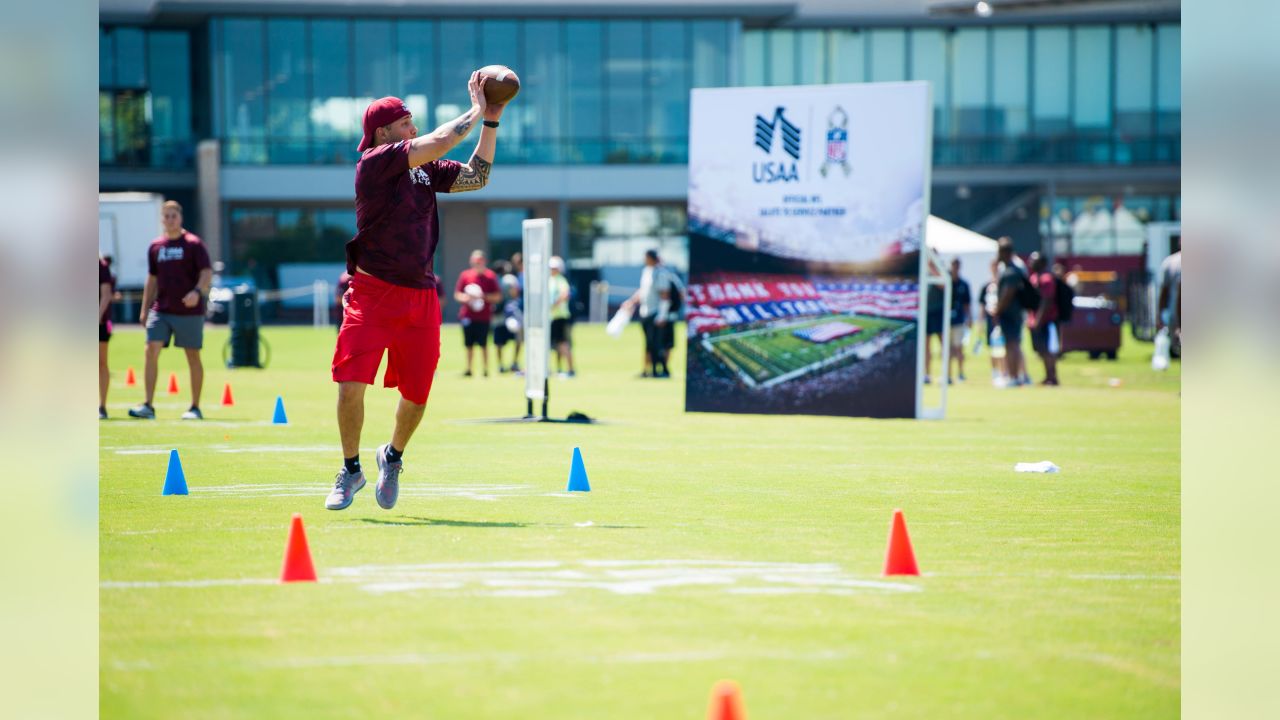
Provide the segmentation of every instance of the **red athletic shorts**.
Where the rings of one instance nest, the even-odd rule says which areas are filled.
[[[390,388],[398,387],[402,396],[414,404],[426,404],[440,355],[441,312],[436,289],[409,288],[388,283],[364,273],[354,273],[348,290],[345,316],[338,335],[332,366],[333,382],[360,382],[374,384],[384,350],[389,351],[384,386]]]

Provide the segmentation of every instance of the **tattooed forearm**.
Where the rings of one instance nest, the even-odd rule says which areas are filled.
[[[455,180],[451,188],[451,192],[462,192],[478,190],[486,185],[493,164],[474,154],[468,165],[464,166]]]
[[[455,124],[453,132],[461,138],[467,134],[474,123],[474,119],[468,115],[460,118]]]

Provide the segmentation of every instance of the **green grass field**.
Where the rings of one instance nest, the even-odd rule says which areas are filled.
[[[161,357],[161,385],[177,369],[184,394],[157,396],[161,420],[143,423],[124,416],[141,392],[121,386],[127,365],[141,370],[142,334],[126,329],[112,340],[111,421],[100,423],[100,704],[103,718],[702,718],[715,680],[739,681],[749,718],[1169,717],[1178,715],[1180,681],[1179,366],[1158,377],[1146,367],[1150,347],[1127,340],[1118,362],[1066,359],[1060,388],[993,389],[985,380],[986,356],[971,360],[969,384],[951,389],[949,419],[939,422],[682,413],[683,371],[672,381],[639,380],[640,328],[612,341],[600,325],[575,328],[579,378],[552,382],[552,414],[579,410],[604,421],[595,426],[479,424],[466,420],[522,414],[521,381],[508,376],[463,379],[460,329],[451,325],[426,421],[407,451],[400,503],[392,512],[376,507],[371,481],[346,512],[326,512],[323,499],[340,461],[329,364],[335,334],[308,328],[266,328],[275,356],[267,371],[215,368],[226,329],[207,333],[206,422],[183,423],[187,378],[181,354],[171,349]],[[302,512],[321,583],[277,585],[290,515]],[[923,577],[880,578],[892,509],[904,509]],[[370,389],[362,459],[389,437],[396,393]],[[191,495],[161,497],[169,449],[180,450]],[[581,446],[592,486],[590,494],[563,494],[573,447]],[[1056,475],[1014,474],[1013,463],[1048,459],[1064,468]],[[284,396],[291,424],[269,425],[276,394]],[[234,383],[235,407],[216,405],[225,381]]]
[[[763,382],[820,362],[851,346],[863,343],[883,331],[895,329],[906,324],[896,320],[866,316],[829,315],[801,322],[783,321],[767,328],[723,335],[712,339],[711,343],[722,358],[750,376],[757,382]],[[860,327],[862,331],[856,334],[837,338],[825,343],[815,343],[794,335],[794,331],[831,322],[843,322]]]

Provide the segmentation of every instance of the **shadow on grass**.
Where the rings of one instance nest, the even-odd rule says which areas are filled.
[[[360,518],[362,522],[379,525],[394,526],[411,526],[426,527],[433,526],[475,528],[523,528],[533,526],[557,527],[539,523],[505,522],[491,522],[426,518],[418,517],[402,516],[398,519],[388,520],[373,518]],[[595,525],[594,527],[602,529],[645,529],[645,526],[623,525]],[[558,527],[569,527],[566,525]]]
[[[407,526],[435,526],[481,528],[517,528],[528,527],[528,523],[510,522],[492,522],[438,519],[402,516],[399,520],[384,520],[372,518],[360,518],[363,522],[380,525]]]

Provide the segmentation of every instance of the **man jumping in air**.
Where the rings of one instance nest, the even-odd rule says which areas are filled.
[[[363,138],[355,176],[357,233],[346,245],[347,268],[352,280],[346,298],[346,314],[338,335],[331,375],[339,386],[337,412],[344,462],[325,504],[331,510],[345,509],[365,483],[358,452],[364,417],[365,387],[374,383],[384,350],[389,354],[384,387],[397,387],[401,393],[392,438],[375,452],[378,474],[375,496],[380,507],[391,510],[397,501],[403,452],[423,416],[440,353],[439,279],[431,270],[440,235],[435,193],[474,191],[486,186],[494,158],[497,126],[505,106],[486,103],[481,75],[473,73],[467,86],[473,106],[465,113],[421,138],[405,103],[390,96],[371,103],[363,115]],[[466,165],[441,158],[483,120],[483,125],[475,151]]]

